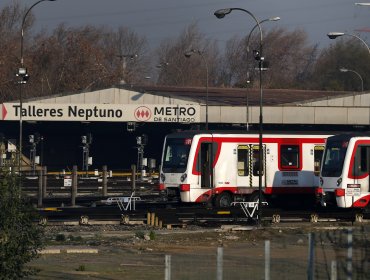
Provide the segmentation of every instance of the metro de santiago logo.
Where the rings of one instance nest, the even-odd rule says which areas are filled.
[[[134,113],[135,118],[139,121],[147,121],[151,118],[152,114],[151,110],[147,107],[143,106],[137,107]]]

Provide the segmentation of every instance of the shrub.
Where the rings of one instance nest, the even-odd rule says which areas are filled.
[[[43,248],[44,244],[43,233],[43,227],[37,224],[38,216],[36,211],[29,201],[28,201],[21,196],[21,186],[19,176],[8,171],[0,170],[0,272],[0,279],[18,279],[36,273],[36,271],[29,267],[26,267],[26,264],[38,256],[38,251]]]

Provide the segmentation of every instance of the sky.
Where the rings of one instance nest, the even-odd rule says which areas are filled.
[[[36,18],[33,31],[38,31],[43,28],[52,29],[62,23],[71,26],[93,25],[98,26],[102,25],[115,28],[119,26],[128,27],[139,35],[147,37],[150,49],[158,47],[161,41],[170,38],[177,38],[187,26],[196,22],[200,30],[205,37],[216,40],[221,48],[225,45],[226,41],[236,35],[240,37],[247,36],[255,24],[254,19],[249,15],[241,11],[234,11],[222,19],[218,19],[213,15],[214,11],[223,8],[242,8],[248,10],[260,21],[272,17],[279,16],[282,20],[275,22],[264,22],[263,29],[282,27],[289,30],[302,29],[307,32],[310,43],[325,47],[332,43],[326,34],[333,31],[355,34],[369,43],[370,32],[360,32],[356,30],[366,29],[370,30],[370,6],[361,6],[355,5],[356,0],[239,0],[233,1],[225,0],[87,0],[57,0],[53,2],[44,1],[31,9]],[[0,0],[0,8],[17,1],[30,7],[37,0]],[[370,0],[357,0],[357,2],[370,2]]]

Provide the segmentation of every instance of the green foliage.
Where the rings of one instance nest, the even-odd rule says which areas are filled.
[[[78,271],[85,271],[86,269],[85,265],[79,265],[79,267],[75,270]]]
[[[155,240],[156,236],[154,231],[150,231],[149,235],[150,239],[151,240]]]
[[[36,220],[36,212],[29,202],[22,198],[21,193],[19,179],[14,173],[4,171],[0,171],[0,272],[0,279],[18,279],[36,272],[30,268],[26,268],[26,264],[38,256],[38,252],[43,246],[43,228],[32,221]]]

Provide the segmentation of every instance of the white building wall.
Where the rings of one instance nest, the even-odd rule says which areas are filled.
[[[354,94],[336,98],[320,100],[312,100],[304,103],[281,106],[263,106],[263,123],[288,124],[331,124],[354,125],[370,125],[370,93],[364,93],[362,94]],[[139,92],[116,88],[111,88],[98,91],[46,98],[32,102],[40,103],[97,104],[160,104],[164,105],[169,104],[180,104],[185,105],[198,103],[187,100]],[[209,123],[248,123],[259,123],[260,110],[259,106],[250,106],[248,110],[249,114],[247,119],[247,108],[244,106],[213,106],[208,106],[208,117]],[[205,122],[206,118],[206,108],[205,104],[201,104],[201,122]]]

